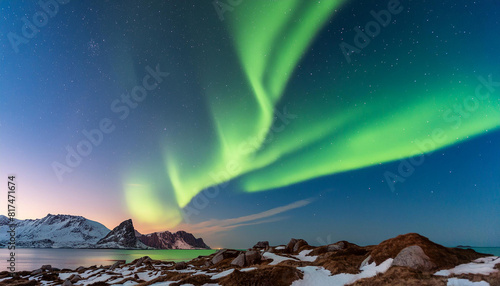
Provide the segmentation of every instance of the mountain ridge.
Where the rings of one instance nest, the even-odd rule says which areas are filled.
[[[145,234],[140,234],[134,227],[131,219],[125,220],[112,230],[110,230],[105,226],[99,222],[90,220],[82,216],[59,214],[56,215],[48,213],[45,217],[38,219],[26,219],[24,220],[14,219],[13,223],[16,225],[16,246],[23,248],[100,248],[123,249],[210,249],[210,247],[204,243],[202,238],[197,238],[193,235],[184,231],[179,231],[174,234],[168,231]],[[5,247],[9,239],[8,235],[9,225],[12,223],[8,217],[0,214],[0,247]],[[156,236],[160,238],[156,240],[148,239],[148,237]],[[148,245],[148,242],[153,243],[153,245]]]

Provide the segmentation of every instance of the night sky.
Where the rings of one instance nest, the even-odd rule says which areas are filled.
[[[15,174],[19,185],[17,194],[18,218],[41,218],[48,213],[81,215],[112,228],[130,217],[141,233],[184,229],[204,238],[211,247],[249,247],[259,240],[269,240],[271,244],[285,243],[293,236],[317,245],[346,240],[363,245],[376,243],[399,234],[417,232],[445,245],[500,246],[500,61],[498,32],[500,9],[499,1],[342,1],[126,1],[15,1],[0,1],[0,170],[5,182],[8,174]]]

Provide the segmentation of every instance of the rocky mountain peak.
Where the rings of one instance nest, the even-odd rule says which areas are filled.
[[[210,249],[210,247],[204,243],[203,238],[195,238],[193,234],[183,231],[179,231],[172,233],[168,231],[158,232],[139,236],[138,239],[145,244],[152,247],[160,249]]]
[[[97,247],[102,248],[147,248],[147,246],[143,244],[137,239],[135,230],[131,219],[129,219],[124,221],[107,234],[104,238],[100,239],[97,243]]]

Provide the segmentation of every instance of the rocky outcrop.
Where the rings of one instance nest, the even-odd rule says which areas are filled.
[[[448,248],[430,241],[429,239],[416,233],[408,233],[410,234],[400,235],[394,238],[389,239],[382,242],[373,248],[370,254],[373,261],[379,264],[389,258],[395,258],[406,247],[415,245],[420,247],[428,258],[430,262],[434,263],[435,267],[433,268],[450,268],[456,265],[469,262],[482,256],[471,249]]]
[[[102,266],[80,267],[74,270],[66,269],[59,269],[46,265],[32,272],[27,271],[11,278],[9,271],[0,272],[0,279],[10,285],[73,285],[99,285],[122,284],[156,285],[163,284],[184,285],[269,285],[288,286],[296,282],[300,285],[349,285],[355,286],[392,285],[418,286],[425,285],[447,285],[448,279],[466,279],[477,282],[484,281],[481,285],[500,285],[500,264],[500,258],[487,257],[471,263],[468,257],[481,257],[488,256],[479,253],[446,248],[416,234],[407,234],[383,242],[375,246],[360,246],[344,241],[317,247],[313,247],[297,239],[291,240],[288,246],[291,252],[296,250],[297,254],[287,253],[284,246],[276,247],[266,246],[268,251],[258,247],[245,251],[230,249],[224,249],[207,256],[200,256],[188,262],[178,262],[154,260],[146,256],[134,260],[128,263],[119,260],[110,266]],[[437,270],[443,270],[438,261],[434,260],[437,253],[441,254],[440,260],[451,262],[454,258],[458,262],[476,264],[472,266],[461,266],[457,269],[491,269],[490,274],[437,274]],[[127,225],[120,229],[128,229],[127,234],[133,233]],[[379,259],[385,259],[382,263],[375,263]],[[453,264],[447,270],[459,265]]]
[[[182,270],[187,268],[187,266],[186,262],[182,261],[183,262],[179,262],[175,264],[174,268],[177,270]]]
[[[432,262],[428,256],[426,255],[421,247],[417,245],[412,245],[414,246],[409,246],[400,251],[393,261],[392,265],[397,266],[403,266],[418,270],[429,271],[436,268],[436,264]]]
[[[308,245],[308,244],[305,240],[292,238],[289,242],[286,247],[286,252],[289,253],[296,253],[304,246]]]
[[[218,251],[211,260],[211,263],[215,265],[224,260],[229,258],[233,258],[238,256],[241,252],[236,250],[224,249],[219,251]]]
[[[339,242],[334,244],[331,244],[327,246],[327,250],[328,252],[341,250],[345,248],[346,246],[346,244],[342,241]]]
[[[260,241],[252,247],[254,248],[252,249],[265,249],[269,247],[269,242],[267,241]]]
[[[260,262],[262,258],[261,253],[257,251],[253,250],[251,251],[247,251],[245,254],[245,263],[247,266],[255,264]]]
[[[237,266],[240,267],[244,267],[246,264],[246,260],[245,255],[244,253],[240,253],[231,263],[231,265]]]

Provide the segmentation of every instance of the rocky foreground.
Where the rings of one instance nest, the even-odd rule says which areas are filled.
[[[496,286],[500,285],[500,258],[485,254],[481,254],[469,249],[447,248],[437,244],[418,234],[410,233],[387,240],[375,246],[362,247],[345,241],[318,247],[311,246],[302,239],[293,239],[286,245],[272,247],[266,242],[260,242],[247,251],[224,249],[209,256],[196,258],[188,262],[169,262],[153,260],[146,256],[128,263],[120,260],[109,266],[80,267],[74,270],[66,269],[56,269],[46,265],[32,272],[19,272],[12,278],[8,272],[0,272],[0,284],[5,285],[170,285],[332,285],[371,285],[449,285]]]

